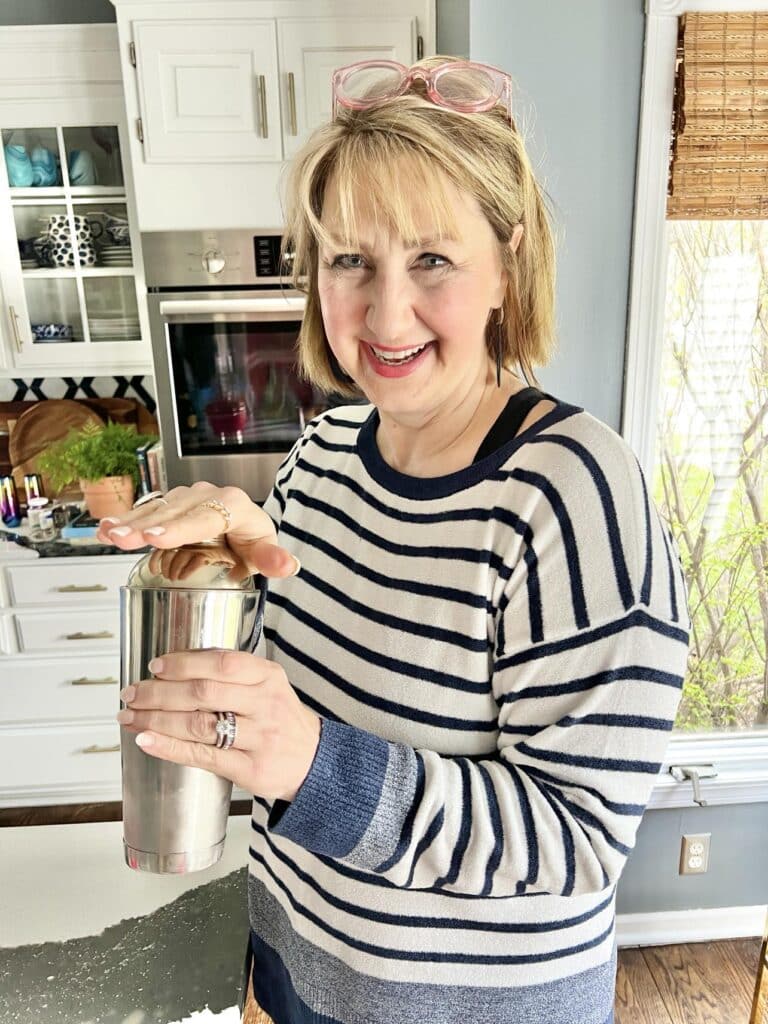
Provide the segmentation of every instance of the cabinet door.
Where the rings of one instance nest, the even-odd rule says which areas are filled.
[[[133,26],[144,143],[144,160],[148,163],[216,163],[236,161],[281,160],[282,152],[274,20],[252,20],[244,21],[135,21]]]
[[[390,59],[409,65],[416,59],[417,26],[415,18],[401,16],[372,18],[321,18],[279,19],[277,25],[285,157],[290,158],[300,147],[310,132],[331,119],[331,76],[335,68],[368,59]]]

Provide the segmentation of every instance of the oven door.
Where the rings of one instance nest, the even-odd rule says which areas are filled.
[[[305,303],[303,294],[292,291],[252,291],[149,293],[149,301],[158,408],[169,486],[203,480],[222,486],[230,484],[244,488],[254,500],[263,501],[272,485],[278,467],[302,431],[307,420],[329,406],[329,399],[297,375],[297,341]]]

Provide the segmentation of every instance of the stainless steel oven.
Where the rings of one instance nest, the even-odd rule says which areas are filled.
[[[279,265],[281,236],[278,231],[219,231],[143,233],[142,240],[148,295],[159,420],[169,486],[203,480],[219,485],[232,484],[244,488],[256,502],[265,499],[277,469],[310,417],[339,402],[318,391],[298,376],[296,345],[304,307],[304,295],[287,287],[289,267]]]

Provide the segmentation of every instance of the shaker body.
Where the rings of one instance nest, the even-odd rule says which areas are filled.
[[[223,851],[233,783],[203,769],[179,765],[152,757],[135,744],[135,734],[121,729],[124,849],[126,863],[132,868],[157,873],[185,873],[203,869],[217,862]],[[121,588],[121,686],[150,677],[148,664],[154,657],[172,651],[213,648],[252,651],[258,638],[263,613],[264,589],[181,589],[177,583],[165,587],[128,586]]]

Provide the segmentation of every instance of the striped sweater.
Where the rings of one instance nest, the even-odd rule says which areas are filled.
[[[321,741],[310,772],[292,803],[254,800],[249,878],[252,972],[255,997],[277,1024],[502,1024],[606,1024],[612,1019],[615,979],[615,890],[666,748],[681,693],[690,628],[684,579],[675,543],[651,500],[637,459],[621,436],[580,408],[555,399],[557,406],[518,437],[463,471],[422,480],[396,472],[383,461],[376,444],[377,414],[370,405],[339,408],[312,421],[283,465],[266,507],[278,528],[279,541],[303,563],[298,577],[271,581],[259,654],[281,663],[302,700],[322,717]]]

